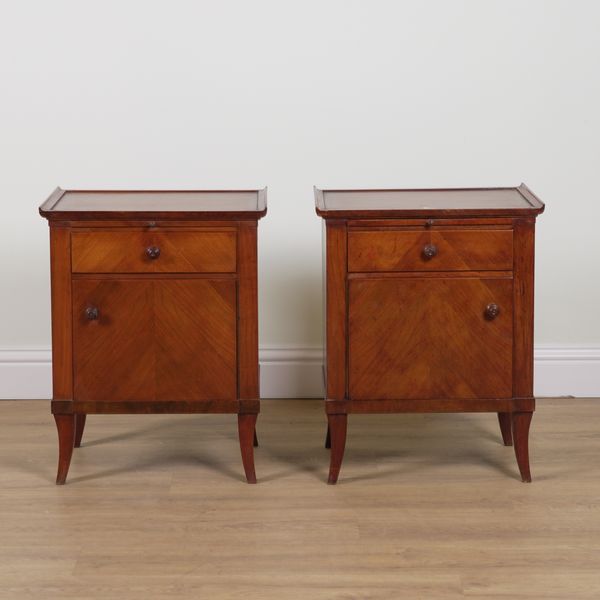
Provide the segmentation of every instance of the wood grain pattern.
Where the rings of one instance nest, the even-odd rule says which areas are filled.
[[[254,484],[257,482],[254,463],[254,452],[253,452],[257,414],[238,414],[238,428],[241,453],[247,483]]]
[[[512,230],[481,230],[477,229],[433,231],[425,229],[421,231],[389,230],[348,231],[348,271],[353,272],[392,271],[446,271],[511,270],[513,266]],[[424,254],[424,248],[429,245],[433,245],[437,251],[436,255],[428,259]]]
[[[136,191],[56,190],[40,208],[40,213],[50,221],[51,236],[54,398],[51,405],[59,431],[59,483],[65,483],[73,445],[80,446],[87,414],[225,413],[242,415],[239,440],[248,481],[255,480],[252,445],[256,440],[255,423],[259,411],[257,273],[257,220],[266,213],[266,190],[224,191]],[[70,450],[65,447],[65,438],[71,437]]]
[[[71,288],[71,249],[70,244],[71,234],[68,229],[50,226],[51,294],[52,318],[52,365],[53,399],[58,400],[71,400],[73,396],[72,357]]]
[[[71,414],[55,414],[54,417],[57,429],[59,441],[59,452],[57,473],[56,480],[56,485],[64,485],[65,483],[72,457],[75,439],[75,416]]]
[[[72,233],[72,269],[74,273],[138,273],[187,272],[232,273],[236,271],[236,231],[182,231],[161,229],[161,231],[140,231],[136,230],[114,231],[78,232]],[[157,248],[161,254],[156,258],[150,258],[147,253],[148,248]]]
[[[86,414],[80,413],[75,415],[75,430],[74,447],[78,449],[81,445],[86,421]]]
[[[513,451],[501,445],[495,414],[369,415],[350,419],[346,455],[337,486],[326,486],[329,453],[323,446],[324,427],[323,400],[263,400],[261,408],[261,449],[255,450],[260,485],[244,486],[235,419],[227,415],[95,416],[89,419],[85,445],[73,454],[70,487],[54,489],[56,432],[44,414],[48,401],[0,401],[0,461],[2,540],[0,547],[0,597],[18,600],[198,599],[257,600],[494,600],[507,599],[597,600],[600,596],[598,541],[600,537],[600,399],[539,399],[530,441],[535,478],[534,485],[522,485]]]
[[[535,217],[545,209],[543,203],[524,185],[513,188],[478,188],[427,190],[315,190],[316,213],[325,218],[326,290],[338,291],[326,308],[326,375],[337,395],[333,398],[327,385],[325,409],[328,418],[353,413],[435,412],[497,412],[504,444],[513,442],[523,481],[529,481],[528,430],[535,404],[533,396],[533,278]],[[339,448],[330,465],[333,483],[337,478],[343,455]]]
[[[544,204],[522,183],[519,187],[481,188],[413,189],[379,189],[321,190],[315,187],[315,201],[317,214],[323,217],[336,219],[349,218],[385,218],[462,217],[534,216],[544,211]]]
[[[503,398],[512,396],[512,281],[504,279],[456,279],[445,277],[434,279],[384,279],[352,280],[349,285],[349,398],[354,399],[371,399],[418,398],[426,402],[428,398]],[[486,319],[484,313],[486,305],[494,301],[502,307],[500,315],[492,321]]]
[[[221,220],[259,219],[267,213],[266,188],[261,190],[63,190],[58,188],[39,209],[41,215],[51,221],[136,219],[195,220],[212,221]]]
[[[533,220],[517,219],[514,225],[514,315],[515,319],[514,328],[514,396],[519,397],[533,397],[533,362],[534,308],[534,267],[535,255],[534,240],[535,224]]]
[[[326,365],[325,369],[326,387],[326,399],[339,400],[346,398],[346,359],[347,355],[346,340],[347,335],[346,282],[347,241],[346,222],[328,221],[326,225],[326,285],[325,289],[326,299]]]
[[[260,398],[259,383],[258,340],[258,312],[257,267],[258,260],[257,249],[257,228],[255,222],[240,224],[239,231],[238,252],[242,258],[239,262],[238,285],[238,303],[239,309],[238,332],[238,388],[239,398],[252,400]]]
[[[328,414],[328,435],[330,444],[330,465],[328,479],[328,484],[333,484],[337,483],[345,449],[347,430],[347,414]]]
[[[528,483],[532,480],[530,471],[529,452],[529,431],[533,413],[531,412],[514,412],[512,415],[512,431],[515,453],[522,481]]]
[[[234,281],[198,279],[178,280],[74,280],[73,286],[75,401],[175,401],[236,398],[236,294]],[[87,321],[84,312],[87,306],[98,306],[99,318],[95,321]]]
[[[498,419],[502,437],[505,446],[512,446],[512,420],[510,412],[498,412]]]

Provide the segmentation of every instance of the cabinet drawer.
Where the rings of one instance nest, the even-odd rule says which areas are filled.
[[[512,270],[513,264],[513,237],[512,230],[495,229],[422,231],[404,230],[382,230],[367,231],[348,231],[348,271],[353,272],[386,271],[447,271]]]
[[[236,233],[233,229],[229,231],[158,231],[154,232],[137,230],[113,231],[79,232],[72,233],[71,243],[72,261],[72,271],[78,273],[111,273],[179,272],[184,273],[196,272],[223,273],[236,272]]]

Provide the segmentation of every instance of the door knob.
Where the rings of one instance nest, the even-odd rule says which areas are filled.
[[[436,256],[438,252],[438,249],[436,245],[432,244],[428,244],[424,246],[423,251],[423,255],[426,259],[430,259]]]
[[[492,320],[496,318],[499,314],[500,313],[500,309],[498,305],[494,303],[491,303],[486,306],[485,311],[485,315],[487,319]]]
[[[151,259],[157,259],[160,255],[160,249],[156,246],[151,246],[146,249],[146,255]]]
[[[85,315],[88,320],[97,320],[99,316],[99,312],[98,308],[94,307],[87,307],[85,310]]]

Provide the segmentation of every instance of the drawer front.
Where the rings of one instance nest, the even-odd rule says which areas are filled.
[[[73,279],[73,331],[74,399],[78,401],[187,401],[235,399],[237,393],[236,282],[232,279],[188,278],[86,279]]]
[[[155,232],[134,230],[118,231],[73,232],[71,241],[72,271],[76,273],[150,273],[170,272],[191,273],[195,272],[228,273],[236,271],[236,230],[224,231],[160,231]]]
[[[456,271],[513,270],[513,237],[512,230],[495,229],[420,231],[385,230],[368,231],[348,231],[348,271],[353,272],[406,271]]]
[[[364,278],[349,280],[349,397],[357,400],[404,399],[508,398],[512,396],[513,318],[513,279],[501,277],[483,279],[447,276],[434,278],[404,277]]]

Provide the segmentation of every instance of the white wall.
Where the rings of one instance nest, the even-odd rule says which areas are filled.
[[[313,208],[312,185],[347,187],[494,185],[527,183],[548,205],[538,222],[536,342],[555,350],[563,345],[600,349],[600,255],[598,177],[600,162],[600,3],[592,1],[297,1],[63,1],[0,1],[0,167],[2,232],[0,236],[0,351],[48,349],[50,340],[47,224],[37,215],[37,207],[55,187],[226,187],[269,186],[269,214],[260,227],[260,346],[311,349],[321,345],[321,231]]]

